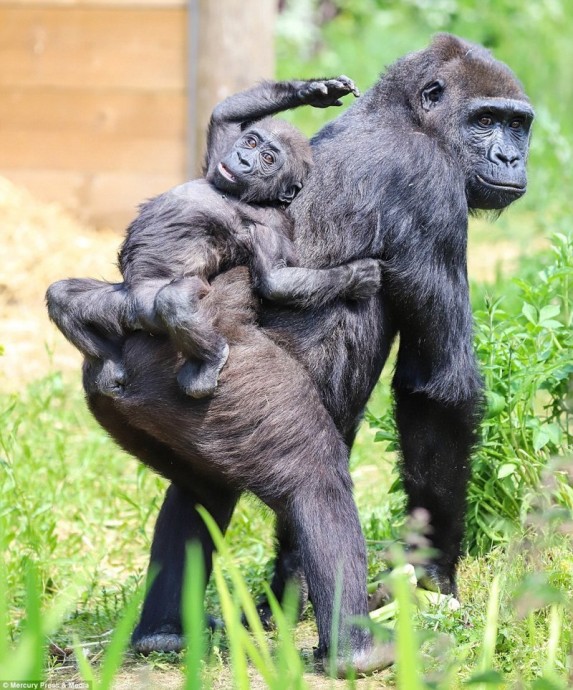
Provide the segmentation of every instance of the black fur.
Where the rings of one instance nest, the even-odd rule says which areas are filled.
[[[429,510],[433,544],[440,550],[428,573],[444,592],[455,592],[455,573],[463,530],[466,485],[483,390],[472,349],[472,327],[466,271],[467,215],[471,210],[503,208],[524,192],[524,171],[532,112],[522,88],[510,71],[483,49],[451,36],[439,35],[429,48],[399,60],[362,99],[313,138],[314,171],[291,207],[297,253],[304,267],[321,270],[366,257],[377,257],[383,261],[383,290],[376,296],[360,302],[334,301],[317,310],[295,311],[267,303],[258,330],[246,314],[240,334],[219,326],[231,344],[228,367],[223,370],[219,387],[209,404],[181,397],[173,381],[178,359],[166,341],[141,335],[129,338],[125,355],[131,389],[118,401],[91,394],[89,402],[98,420],[128,450],[170,478],[177,487],[167,497],[155,535],[152,558],[165,565],[145,603],[134,641],[141,649],[162,648],[182,633],[179,610],[184,541],[200,531],[189,505],[206,497],[223,529],[237,491],[252,490],[278,512],[280,545],[275,582],[278,596],[287,577],[304,573],[317,617],[322,652],[329,646],[336,571],[342,574],[342,635],[355,669],[379,667],[388,661],[386,648],[373,645],[368,634],[344,625],[344,617],[366,612],[365,552],[351,493],[346,461],[361,414],[397,334],[401,340],[393,385],[402,451],[402,470],[410,507]],[[233,303],[241,276],[234,271],[218,277],[203,304],[224,320],[230,308],[235,329],[248,301]],[[213,549],[209,538],[199,534],[207,557]],[[493,124],[478,122],[485,109]]]
[[[226,100],[216,108],[209,126],[206,177],[176,187],[143,204],[136,219],[130,225],[118,259],[124,283],[113,284],[92,280],[73,279],[56,282],[47,291],[48,312],[53,321],[92,363],[92,390],[113,396],[122,394],[126,381],[121,355],[124,332],[142,329],[156,333],[168,333],[178,349],[187,357],[177,377],[182,389],[192,397],[204,397],[213,392],[229,351],[226,341],[206,320],[197,318],[197,304],[209,288],[208,282],[217,274],[234,266],[252,264],[258,289],[264,297],[297,306],[316,306],[338,297],[359,298],[371,296],[379,286],[378,262],[368,259],[328,271],[297,269],[292,275],[289,267],[297,262],[291,241],[292,227],[284,209],[302,187],[311,167],[310,145],[304,136],[289,124],[265,116],[272,113],[307,103],[331,104],[355,89],[351,81],[343,77],[330,80],[263,84]]]

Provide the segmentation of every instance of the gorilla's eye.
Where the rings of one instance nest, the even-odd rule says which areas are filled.
[[[478,120],[479,124],[485,127],[491,126],[493,124],[493,120],[492,117],[486,115],[482,115]]]
[[[246,137],[244,141],[245,145],[252,149],[257,147],[257,140],[253,137]]]
[[[272,153],[268,152],[265,152],[262,156],[263,159],[266,163],[270,165],[274,163],[275,161],[275,157]]]
[[[512,120],[509,125],[511,129],[519,129],[522,125],[522,121],[518,119],[514,119],[516,120]]]

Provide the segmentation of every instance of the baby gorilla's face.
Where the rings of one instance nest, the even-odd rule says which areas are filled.
[[[288,177],[287,157],[283,146],[278,137],[257,126],[246,131],[234,144],[230,152],[218,165],[214,172],[212,182],[217,188],[245,201],[256,202],[284,201],[281,197],[284,190],[285,172]]]

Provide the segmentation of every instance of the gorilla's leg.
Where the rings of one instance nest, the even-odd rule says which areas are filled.
[[[121,360],[123,338],[122,315],[126,301],[127,292],[123,284],[118,283],[114,284],[92,279],[68,279],[58,281],[50,285],[46,294],[48,312],[51,319],[65,336],[91,363],[90,391],[103,393],[112,397],[121,394],[126,379]]]
[[[277,515],[276,533],[277,545],[277,553],[274,563],[274,572],[270,587],[272,592],[280,603],[283,598],[286,587],[290,583],[297,587],[298,593],[298,616],[300,617],[308,601],[308,587],[300,559],[300,555],[296,546],[296,542],[291,533],[292,529],[289,525],[288,520],[282,515]],[[272,610],[265,595],[257,602],[257,610],[265,628],[272,628]]]
[[[455,572],[461,551],[461,544],[464,532],[467,484],[470,476],[469,456],[475,441],[475,432],[480,406],[479,396],[462,403],[444,404],[431,399],[422,393],[414,393],[395,388],[396,416],[403,458],[402,475],[408,498],[408,509],[425,508],[430,516],[430,541],[439,552],[428,567],[429,585],[440,589],[442,593],[456,594]]]
[[[292,530],[284,516],[278,514],[276,523],[275,536],[277,544],[276,556],[273,566],[273,576],[270,587],[278,601],[282,600],[287,583],[291,582],[298,588],[299,596],[299,616],[302,614],[308,600],[308,586],[300,559],[300,554],[297,550],[295,540],[292,534]],[[257,607],[263,625],[268,628],[272,627],[272,612],[266,597],[262,597]],[[349,453],[353,445],[362,417],[361,415],[346,431],[344,438]]]
[[[182,628],[181,601],[185,567],[186,545],[193,541],[200,543],[204,561],[204,583],[208,580],[212,567],[213,542],[202,519],[195,509],[198,504],[204,505],[214,518],[223,533],[227,528],[236,500],[234,496],[220,489],[215,496],[212,491],[206,494],[204,485],[197,491],[186,491],[172,484],[168,489],[156,524],[150,559],[150,572],[155,576],[145,599],[140,620],[132,636],[132,646],[141,653],[147,654],[153,651],[180,651],[185,645]]]
[[[391,645],[375,642],[369,630],[356,624],[355,618],[368,616],[368,605],[366,589],[367,569],[366,547],[352,493],[351,479],[346,464],[346,451],[341,465],[322,469],[300,486],[289,501],[291,508],[289,518],[308,585],[310,599],[314,608],[319,636],[318,654],[325,658],[333,646],[332,633],[338,636],[337,645],[338,651],[335,663],[337,675],[344,675],[351,669],[358,673],[366,673],[385,667],[394,661],[394,653]],[[333,630],[333,621],[338,617],[338,626]]]
[[[225,339],[214,330],[208,310],[200,308],[200,300],[210,288],[197,276],[191,276],[170,283],[160,290],[155,300],[155,309],[158,317],[165,327],[177,349],[186,357],[186,361],[178,372],[177,379],[184,392],[191,397],[198,398],[209,396],[215,390],[220,372],[228,358],[229,348]]]

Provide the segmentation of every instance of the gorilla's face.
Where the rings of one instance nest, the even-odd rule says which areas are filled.
[[[213,175],[213,182],[217,188],[226,191],[242,200],[250,202],[261,202],[280,201],[288,204],[301,186],[291,170],[292,166],[289,161],[280,138],[261,128],[254,127],[248,130],[235,142],[230,152],[218,165]],[[298,187],[295,191],[290,190],[294,186]]]
[[[435,79],[424,87],[421,94],[421,108],[422,116],[438,137],[443,139],[459,156],[466,179],[466,195],[469,208],[477,210],[501,210],[523,195],[527,186],[526,164],[529,147],[531,125],[534,117],[533,109],[526,100],[496,96],[488,97],[472,97],[471,78],[468,83],[452,84],[445,79]]]
[[[490,99],[472,99],[468,105],[465,120],[462,124],[462,136],[468,151],[469,165],[466,192],[469,207],[473,209],[496,210],[503,209],[525,193],[527,185],[526,163],[529,145],[530,128],[534,117],[532,108],[526,103],[509,99],[494,98]]]

